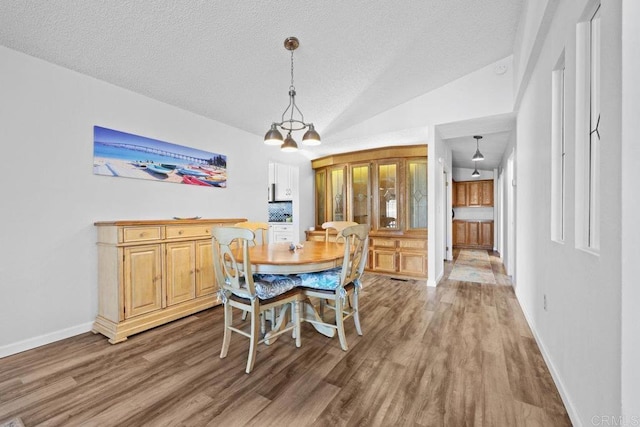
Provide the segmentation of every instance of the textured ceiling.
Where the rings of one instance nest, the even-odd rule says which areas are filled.
[[[0,1],[0,44],[247,131],[262,136],[271,122],[278,120],[288,102],[287,94],[290,81],[290,55],[282,45],[287,36],[297,36],[301,44],[294,57],[297,101],[307,121],[312,121],[323,137],[329,136],[511,54],[523,0],[414,0],[399,2],[362,0],[294,1],[148,1],[126,0],[113,1],[65,0]]]

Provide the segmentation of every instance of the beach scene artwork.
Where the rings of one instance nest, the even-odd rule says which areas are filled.
[[[102,127],[94,126],[94,161],[93,170],[95,175],[102,175],[141,179],[164,182],[179,183],[207,187],[226,188],[227,182],[227,160],[225,155],[205,151],[140,136]]]

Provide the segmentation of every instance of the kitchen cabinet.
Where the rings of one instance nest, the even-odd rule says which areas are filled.
[[[480,182],[468,182],[467,185],[468,192],[467,197],[467,206],[481,206],[481,186]]]
[[[467,195],[467,182],[453,182],[453,206],[456,207],[464,206],[468,206]]]
[[[453,220],[453,246],[457,248],[468,248],[493,249],[493,221],[487,220]]]
[[[218,287],[213,274],[211,227],[236,224],[246,219],[201,219],[197,220],[151,220],[100,222],[95,223],[98,231],[98,312],[92,331],[107,336],[112,344],[126,340],[129,336],[219,304],[215,295]]]
[[[453,247],[463,246],[467,244],[467,225],[466,221],[454,220],[453,223]]]
[[[493,180],[484,180],[480,181],[471,181],[453,182],[453,207],[493,207],[494,202],[493,187]]]
[[[315,171],[316,230],[306,232],[308,240],[324,240],[325,232],[320,226],[327,221],[353,221],[370,226],[370,240],[367,270],[401,277],[426,278],[427,274],[427,145],[388,147],[334,155],[313,160],[312,167]],[[331,241],[336,235],[330,235]]]
[[[481,206],[494,206],[494,184],[492,179],[487,181],[481,181],[481,200],[480,202]]]
[[[494,225],[493,221],[479,221],[480,226],[479,233],[479,245],[484,248],[493,248],[493,238],[494,234],[493,225]]]
[[[294,239],[293,234],[294,236],[293,224],[269,224],[269,242],[293,242]]]
[[[281,201],[292,201],[297,190],[298,174],[298,167],[289,165],[276,163],[269,163],[269,191],[274,193],[270,195],[270,200]]]

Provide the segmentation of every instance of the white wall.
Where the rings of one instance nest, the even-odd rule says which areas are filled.
[[[263,221],[267,219],[266,189],[268,160],[300,164],[301,185],[307,185],[311,174],[309,161],[301,156],[280,154],[279,150],[263,145],[262,138],[5,48],[0,46],[1,77],[0,82],[0,137],[3,149],[3,179],[0,188],[0,217],[2,244],[0,248],[0,357],[89,330],[97,311],[97,262],[95,221],[130,219],[168,219],[174,216],[198,216],[213,218],[244,218]],[[228,155],[228,189],[217,189],[93,175],[93,125],[97,125],[169,142]],[[313,223],[312,195],[301,191],[300,210],[301,228]]]
[[[529,1],[524,2],[514,45],[518,47],[513,54],[514,72],[515,96],[515,104],[518,106],[522,96],[523,90],[528,85],[528,81],[541,49],[544,36],[548,30],[549,25],[558,4],[558,1],[541,0]]]
[[[453,179],[456,181],[472,181],[483,180],[494,179],[494,171],[481,170],[477,171],[481,174],[477,177],[472,177],[471,175],[474,170],[475,169],[453,167]]]
[[[637,140],[640,133],[640,83],[638,77],[640,73],[640,4],[637,0],[622,0],[622,155],[621,181],[622,185],[622,314],[622,350],[621,359],[622,395],[622,414],[628,420],[640,421],[640,337],[638,315],[640,304],[640,288],[638,279],[640,275],[640,230],[637,219],[640,208],[640,199],[638,192],[637,166],[640,155],[640,145]]]
[[[516,238],[515,233],[517,197],[517,188],[514,184],[517,165],[514,161],[513,171],[509,172],[508,163],[510,157],[516,158],[516,154],[515,150],[516,144],[516,135],[512,134],[501,161],[501,168],[503,177],[501,187],[497,189],[502,195],[503,204],[502,209],[501,223],[500,227],[503,232],[501,239],[504,248],[499,248],[505,269],[507,273],[511,278],[513,286],[517,287],[517,281],[515,269],[515,265],[516,253],[515,248]],[[515,224],[510,227],[510,223]]]
[[[429,176],[430,185],[428,191],[433,194],[433,202],[429,211],[433,216],[428,225],[429,235],[429,241],[433,241],[433,249],[429,248],[428,265],[428,286],[435,286],[442,277],[444,272],[444,260],[452,257],[451,253],[447,254],[445,247],[452,248],[451,243],[451,200],[452,152],[448,145],[444,143],[438,131],[433,130],[434,142],[430,145],[429,156],[434,159],[430,164],[431,169]]]
[[[519,108],[517,130],[517,266],[516,294],[539,343],[562,395],[573,422],[577,425],[592,425],[592,417],[620,414],[621,373],[620,368],[621,253],[620,238],[621,195],[620,168],[620,2],[602,1],[602,115],[600,127],[602,138],[601,167],[601,247],[599,255],[595,255],[576,248],[575,216],[577,208],[575,151],[576,129],[576,25],[585,10],[587,0],[559,3],[529,80],[525,83]],[[551,116],[551,73],[564,48],[566,61],[566,93],[567,185],[566,240],[562,245],[550,240]],[[546,294],[548,309],[544,310],[542,301]]]

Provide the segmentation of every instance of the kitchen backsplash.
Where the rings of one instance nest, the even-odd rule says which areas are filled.
[[[284,202],[270,202],[268,205],[268,222],[292,222],[292,201],[286,201]]]
[[[494,220],[494,211],[493,207],[458,207],[454,208],[454,215],[453,219],[468,220]]]

